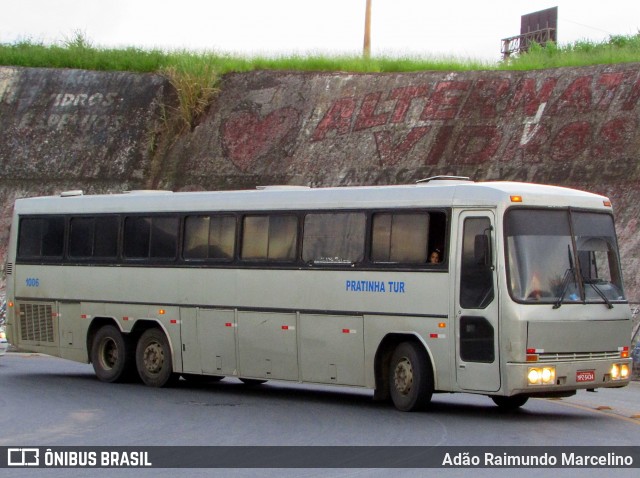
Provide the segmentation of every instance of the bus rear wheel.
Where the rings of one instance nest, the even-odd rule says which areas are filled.
[[[94,370],[98,379],[104,382],[119,382],[129,377],[132,366],[133,359],[129,344],[125,339],[117,327],[110,325],[105,325],[97,331],[92,343],[91,352],[91,359]]]
[[[168,341],[164,333],[160,330],[156,328],[152,328],[145,331],[138,341],[136,349],[136,366],[141,379],[145,385],[156,387],[162,387],[171,385],[180,377],[173,372],[171,352]]]
[[[423,348],[411,342],[403,342],[397,346],[392,355],[390,364],[389,379],[390,395],[396,408],[401,411],[416,411],[426,408],[431,399],[433,392],[433,378],[429,359]]]

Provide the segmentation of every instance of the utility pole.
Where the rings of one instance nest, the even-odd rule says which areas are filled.
[[[366,59],[370,57],[371,49],[371,5],[372,0],[366,0],[365,25],[364,32],[364,36],[363,55]]]

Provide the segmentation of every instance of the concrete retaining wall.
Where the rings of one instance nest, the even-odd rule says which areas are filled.
[[[181,190],[251,188],[259,184],[351,185],[405,183],[437,174],[469,175],[477,180],[498,179],[546,183],[576,187],[608,195],[614,202],[628,294],[634,302],[640,302],[638,216],[640,153],[640,66],[632,64],[525,72],[489,72],[386,74],[261,72],[225,75],[218,99],[197,127],[163,143],[169,146],[154,150],[154,131],[158,130],[157,103],[168,102],[166,82],[155,76],[48,70],[0,69],[0,142],[2,225],[6,225],[13,197],[80,187],[90,191],[120,190],[141,187]]]
[[[56,194],[64,190],[79,189],[92,193],[140,189],[146,186],[152,165],[153,139],[152,133],[157,126],[159,105],[164,102],[168,83],[161,77],[154,75],[139,75],[127,73],[102,73],[90,71],[19,68],[0,68],[0,256],[5,257],[13,203],[16,198],[31,196]]]

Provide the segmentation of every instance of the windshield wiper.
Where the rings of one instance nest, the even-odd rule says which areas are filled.
[[[558,299],[553,306],[553,309],[557,309],[562,305],[564,297],[568,289],[569,284],[572,277],[572,275],[575,282],[575,271],[572,266],[565,271],[562,283],[562,290],[560,295]]]
[[[567,245],[568,258],[569,268],[565,272],[562,283],[562,291],[558,299],[554,305],[552,309],[557,309],[562,305],[565,294],[566,295],[571,277],[573,276],[575,282],[576,275],[574,267],[573,257],[571,253],[571,246]]]
[[[613,308],[613,305],[603,292],[597,285],[598,281],[598,279],[584,279],[584,283],[587,284],[591,285],[592,287],[596,292],[603,300],[608,308],[611,309]]]

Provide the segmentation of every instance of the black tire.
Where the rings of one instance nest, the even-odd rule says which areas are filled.
[[[525,395],[515,395],[511,396],[491,396],[491,398],[496,405],[502,410],[507,411],[512,411],[517,409],[521,407],[528,401],[529,397]]]
[[[255,386],[263,384],[267,382],[267,380],[260,379],[240,378],[238,379],[244,384],[248,386]]]
[[[178,380],[179,376],[173,372],[171,352],[168,341],[164,333],[159,329],[153,328],[145,331],[138,341],[136,348],[136,366],[141,379],[145,385],[153,387],[163,387],[172,385]]]
[[[95,373],[99,380],[110,383],[123,381],[129,379],[132,374],[134,358],[133,355],[133,349],[116,326],[110,325],[105,325],[98,330],[93,339],[91,350],[91,360]]]
[[[401,411],[417,411],[425,408],[430,402],[434,387],[433,375],[429,358],[425,351],[420,345],[409,342],[403,342],[397,346],[392,355],[389,372],[389,385],[391,398],[396,408]]]

